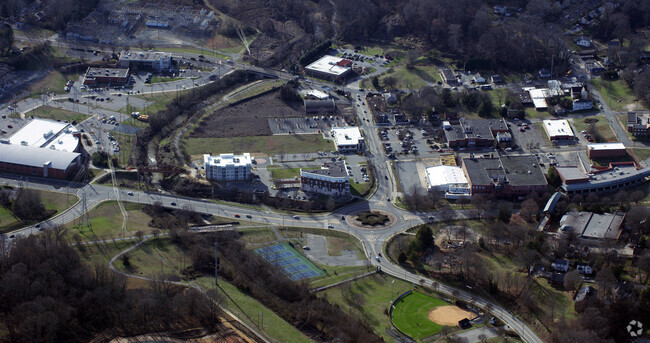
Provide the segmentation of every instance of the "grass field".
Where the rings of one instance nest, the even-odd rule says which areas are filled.
[[[631,105],[633,109],[637,109],[637,105],[639,110],[644,108],[641,102],[635,102],[635,95],[632,89],[630,89],[625,81],[621,79],[614,81],[610,81],[599,79],[593,79],[591,82],[598,90],[602,95],[610,108],[615,111],[624,111],[628,110],[628,106]],[[621,103],[617,101],[621,99]]]
[[[81,231],[73,227],[78,221],[66,225],[69,229],[66,235],[69,240],[73,241],[73,237],[78,234],[82,241],[97,240],[103,240],[128,236],[134,236],[137,231],[141,231],[145,234],[150,234],[155,228],[148,227],[151,217],[142,212],[143,205],[130,203],[123,203],[128,214],[127,231],[123,233],[122,228],[123,218],[118,206],[117,202],[112,201],[104,203],[89,211],[91,230],[87,228],[82,228]]]
[[[56,108],[49,106],[41,106],[31,111],[26,113],[25,116],[33,116],[39,118],[56,120],[74,122],[72,121],[80,122],[90,117],[86,116],[88,115]],[[17,117],[20,117],[19,113],[14,115]]]
[[[75,81],[79,78],[80,74],[63,74],[55,70],[53,70],[46,75],[46,77],[32,84],[29,88],[30,93],[32,98],[37,97],[47,92],[54,92],[58,94],[67,94],[64,90],[65,85],[68,80],[75,80]]]
[[[319,294],[324,294],[329,302],[340,306],[343,311],[361,319],[374,329],[375,333],[384,338],[385,342],[393,342],[394,338],[387,334],[386,330],[392,327],[387,312],[391,302],[397,295],[412,289],[413,285],[399,279],[395,279],[384,274],[377,274],[352,282],[346,285],[331,288]],[[351,297],[357,294],[361,294],[365,300],[361,306],[357,306],[351,301]]]
[[[128,163],[132,148],[134,136],[129,134],[121,133],[114,131],[110,131],[119,145],[120,151],[115,155],[118,159],[120,167],[128,164]],[[114,148],[108,147],[112,150]]]
[[[612,129],[606,119],[601,115],[588,117],[572,119],[572,123],[576,131],[574,134],[579,136],[581,131],[587,131],[589,124],[585,122],[585,120],[592,119],[596,119],[598,120],[595,124],[597,130],[605,140],[605,142],[616,142],[617,138],[614,133]]]
[[[307,153],[332,150],[333,146],[331,143],[323,139],[321,135],[317,134],[309,135],[290,135],[268,136],[256,136],[224,138],[185,138],[183,142],[186,152],[191,155],[197,155],[206,153],[209,151],[214,155],[222,153],[232,153],[239,154],[245,152],[249,152],[257,157],[261,155],[266,156],[277,154],[284,154]]]
[[[41,201],[47,210],[53,210],[57,211],[52,215],[56,215],[67,209],[78,201],[78,197],[73,194],[68,195],[64,193],[60,193],[44,191],[37,191],[41,197]],[[27,221],[29,222],[24,222],[14,216],[10,210],[0,206],[0,233],[8,232],[24,226],[33,224],[36,222]]]
[[[442,326],[429,320],[428,313],[432,308],[449,304],[445,301],[426,295],[420,293],[414,292],[401,299],[395,306],[392,315],[395,326],[405,333],[416,339],[421,339],[436,334],[441,330]]]
[[[632,150],[640,162],[641,161],[650,158],[650,149],[638,148],[633,148]]]
[[[432,65],[415,65],[412,69],[408,69],[403,63],[393,68],[393,73],[386,73],[379,78],[379,82],[381,86],[385,86],[385,80],[389,77],[396,79],[396,83],[394,87],[400,89],[417,89],[422,88],[430,84],[440,81],[440,77],[438,73],[438,69]]]
[[[355,196],[363,196],[366,192],[370,190],[372,183],[370,182],[365,182],[355,183],[354,179],[351,178],[349,184],[350,182],[350,186],[351,194]]]
[[[234,95],[226,100],[229,103],[234,103],[254,96],[268,92],[281,86],[287,82],[283,80],[265,80],[255,83],[246,85],[239,88],[233,91]]]

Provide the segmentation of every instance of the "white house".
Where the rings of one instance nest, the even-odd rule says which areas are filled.
[[[568,270],[569,265],[568,264],[568,260],[560,259],[555,259],[551,266],[553,270],[558,271],[567,272]]]
[[[577,263],[576,266],[576,270],[580,273],[586,275],[590,275],[593,273],[593,269],[592,268],[589,264],[583,263]]]
[[[206,178],[209,179],[223,181],[249,180],[252,176],[251,167],[252,159],[249,153],[245,153],[242,155],[226,154],[222,154],[219,156],[211,156],[207,154],[204,155],[204,165]]]
[[[588,48],[589,47],[592,45],[592,41],[591,38],[585,36],[581,36],[577,38],[573,41],[579,46]]]

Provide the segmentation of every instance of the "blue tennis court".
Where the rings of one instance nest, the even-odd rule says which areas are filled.
[[[281,268],[286,275],[291,279],[295,281],[307,278],[311,278],[324,275],[324,272],[317,267],[294,249],[286,243],[255,249],[256,253],[260,255],[266,260],[276,266]]]

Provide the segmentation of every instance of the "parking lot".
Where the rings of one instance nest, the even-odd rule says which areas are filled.
[[[414,155],[429,155],[437,152],[427,145],[427,141],[430,137],[428,131],[421,130],[414,127],[401,128],[391,128],[387,127],[379,130],[379,136],[382,143],[387,154],[393,153],[396,156],[413,154]]]
[[[341,127],[347,126],[342,117],[336,116],[311,116],[313,117],[299,118],[269,118],[268,120],[270,129],[274,135],[283,134],[314,134],[322,132],[329,132],[332,126]]]
[[[515,144],[527,151],[529,150],[534,151],[539,148],[550,147],[550,143],[545,132],[543,130],[539,124],[533,123],[523,120],[509,120],[508,123],[513,139],[514,144]],[[526,130],[525,127],[529,127]]]

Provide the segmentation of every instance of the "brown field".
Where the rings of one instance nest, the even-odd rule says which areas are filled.
[[[283,102],[279,96],[279,91],[274,91],[256,98],[231,106],[216,111],[200,123],[198,127],[191,133],[190,138],[219,138],[272,135],[268,122],[268,118],[296,117],[304,117],[304,110],[301,103],[295,103],[290,106]]]
[[[460,320],[467,318],[467,319],[471,320],[477,317],[475,313],[468,311],[462,309],[453,305],[448,306],[439,306],[429,311],[428,315],[429,319],[433,322],[441,325],[445,325],[456,326]]]

